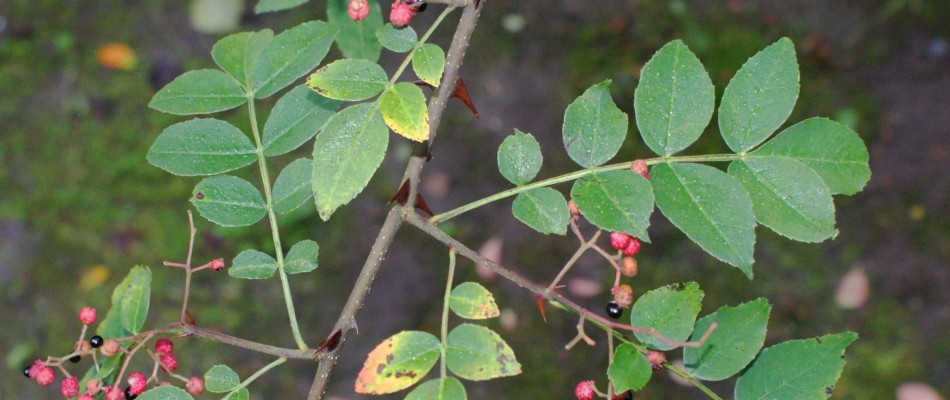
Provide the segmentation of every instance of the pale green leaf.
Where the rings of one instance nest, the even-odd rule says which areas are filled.
[[[303,240],[291,247],[284,261],[284,271],[288,274],[293,274],[309,272],[315,270],[318,265],[318,261],[319,247],[317,243],[311,240]]]
[[[812,118],[799,123],[785,130],[768,142],[748,155],[750,157],[763,157],[772,156],[793,158],[806,164],[820,176],[833,194],[842,194],[851,195],[861,191],[870,178],[871,172],[868,163],[868,151],[863,141],[853,130],[839,123],[823,118]]]
[[[245,250],[238,254],[234,259],[231,266],[228,270],[229,275],[236,278],[247,279],[266,279],[272,277],[278,267],[277,261],[269,255],[256,250]]]
[[[809,339],[787,341],[762,350],[750,367],[743,372],[736,382],[735,400],[823,400],[831,396],[836,382],[840,376],[845,363],[844,356],[845,348],[859,336],[852,331]]]
[[[467,400],[467,394],[461,382],[457,379],[453,377],[446,377],[448,378],[433,379],[418,386],[409,393],[404,400]]]
[[[155,94],[150,102],[149,107],[162,112],[179,115],[208,114],[231,109],[244,104],[247,100],[247,93],[235,79],[220,71],[209,69],[203,69],[187,72],[178,77]]]
[[[766,334],[766,328],[771,307],[763,297],[756,300],[733,307],[724,306],[716,312],[699,319],[696,323],[690,340],[697,342],[714,322],[718,325],[701,347],[696,348],[688,347],[684,348],[684,362],[687,370],[694,377],[708,381],[717,381],[729,378],[740,371],[753,360],[763,345]]]
[[[386,339],[369,353],[362,369],[357,376],[355,387],[356,393],[371,394],[388,394],[404,389],[419,381],[435,364],[439,357],[441,349],[441,343],[436,337],[426,332],[414,331],[403,331]]]
[[[628,124],[628,117],[615,104],[610,96],[609,89],[612,81],[608,80],[591,87],[566,108],[564,119],[563,129],[563,141],[569,157],[584,168],[600,166],[612,158],[619,150],[626,136]]]
[[[610,365],[607,372],[609,379],[616,393],[621,393],[631,390],[640,390],[649,380],[652,374],[652,367],[646,356],[641,353],[632,345],[627,343],[623,343],[617,347],[614,353],[613,361]]]
[[[695,282],[689,282],[670,285],[649,291],[636,300],[631,310],[630,317],[631,325],[646,328],[652,328],[667,338],[673,341],[685,341],[690,335],[699,312],[704,295]],[[658,350],[669,350],[675,347],[650,334],[635,332],[635,337],[649,347]]]
[[[498,167],[502,175],[513,184],[522,185],[531,181],[537,174],[540,170],[543,161],[540,146],[533,136],[515,129],[515,133],[505,139],[499,148],[497,159]]]
[[[421,142],[428,139],[429,133],[428,111],[426,103],[426,98],[422,91],[417,85],[407,82],[401,82],[396,84],[382,95],[380,99],[380,111],[385,122],[394,132],[411,140]]]
[[[409,25],[402,27],[396,28],[390,22],[376,29],[375,35],[381,45],[386,48],[394,52],[401,53],[410,51],[418,41],[418,37],[415,31]]]
[[[371,104],[358,104],[340,111],[331,118],[316,139],[314,143],[312,185],[317,210],[322,220],[328,220],[335,210],[350,201],[363,190],[384,158],[388,143],[388,131],[382,118]]]
[[[799,93],[799,72],[794,45],[790,39],[784,38],[760,52],[748,60],[730,81],[723,95],[718,114],[719,127],[725,142],[735,153],[745,153],[764,141],[784,123],[792,111]]]
[[[455,287],[450,294],[449,305],[450,309],[463,318],[476,320],[494,318],[499,316],[500,312],[492,294],[480,284],[473,282],[465,282]]]
[[[268,29],[256,32],[243,32],[227,36],[219,41],[213,46],[211,54],[218,66],[240,83],[246,89],[253,89],[253,74],[260,55],[266,45],[273,39],[274,35],[272,31]]]
[[[336,28],[324,22],[318,21],[311,21],[287,30],[278,35],[263,49],[254,73],[254,79],[255,97],[259,99],[269,97],[317,67],[323,59],[338,32]]]
[[[819,242],[833,236],[836,232],[834,225],[835,210],[831,193],[819,175],[806,165],[794,159],[781,157],[760,157],[734,161],[729,165],[729,174],[737,178],[748,191],[753,202],[753,210],[757,220],[777,233],[795,240],[806,242]]]
[[[234,226],[245,226],[253,224],[263,218],[266,213],[266,205],[260,193],[250,182],[233,176],[221,175],[205,179],[196,186],[190,201],[194,204],[199,213],[209,220],[219,225],[227,227]]]
[[[318,93],[332,99],[351,101],[365,100],[378,94],[387,86],[388,78],[384,70],[376,62],[360,59],[342,59],[329,64],[319,69],[307,79],[306,85]]]
[[[151,270],[147,267],[135,267],[130,274],[130,277],[127,288],[122,297],[121,306],[121,320],[123,328],[127,331],[133,334],[137,334],[141,331],[147,316],[150,303]]]
[[[609,231],[624,232],[637,237],[642,240],[649,241],[647,234],[650,216],[654,208],[654,198],[653,189],[648,181],[639,174],[626,170],[597,173],[578,179],[572,188],[571,197],[584,217],[597,227]]]
[[[435,87],[440,86],[441,80],[443,74],[446,61],[444,51],[437,45],[430,43],[426,43],[414,52],[412,58],[412,67],[418,77],[425,82]]]
[[[562,194],[552,188],[544,187],[520,193],[516,198],[512,206],[512,213],[518,220],[541,233],[562,235],[566,233],[570,217],[567,203]]]
[[[215,119],[194,119],[168,126],[157,139],[148,152],[147,159],[150,163],[172,174],[183,176],[214,175],[240,168],[249,165],[257,159],[256,150],[248,137],[237,128],[226,122]]]
[[[513,352],[506,342],[496,333],[484,327],[471,324],[462,324],[453,329],[447,337],[446,364],[449,370],[461,378],[476,381],[492,379],[500,377],[517,375],[521,373],[521,366],[517,361]]]
[[[137,400],[193,400],[194,398],[186,391],[178,387],[168,385],[166,386],[160,386],[147,390],[137,397]]]
[[[240,378],[236,372],[226,365],[219,364],[214,366],[204,374],[205,388],[208,391],[214,393],[222,393],[231,391],[241,383]]]
[[[269,157],[284,154],[296,149],[316,134],[339,107],[342,102],[324,97],[302,85],[296,87],[285,94],[275,105],[264,126],[262,140],[265,155]]]
[[[221,400],[250,400],[250,394],[247,388],[243,388],[239,390],[231,393]]]
[[[329,23],[341,30],[336,39],[336,44],[346,59],[364,59],[374,62],[378,60],[381,52],[381,46],[375,35],[376,30],[383,24],[383,18],[381,8],[377,0],[369,0],[370,13],[365,20],[357,22],[348,17],[347,10],[350,0],[327,0],[327,15]]]
[[[311,183],[313,166],[311,160],[305,158],[301,158],[293,162],[283,169],[274,184],[272,197],[273,203],[273,211],[280,213],[289,213],[297,208],[309,199],[312,195]]]
[[[656,154],[668,156],[683,150],[697,140],[709,122],[713,112],[715,99],[714,88],[702,64],[681,40],[675,40],[665,45],[645,64],[640,73],[640,82],[635,92],[634,103],[637,126],[646,145]]]
[[[663,163],[653,167],[651,171],[653,185],[657,206],[668,219],[708,253],[721,260],[738,268],[751,279],[755,236],[755,217],[752,210],[752,202],[748,193],[736,179],[717,169],[706,165],[679,163],[669,164]]]

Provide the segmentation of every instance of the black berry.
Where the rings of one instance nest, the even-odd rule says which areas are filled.
[[[607,306],[607,312],[610,317],[614,319],[619,319],[622,315],[623,309],[614,301],[610,301]]]
[[[30,372],[31,368],[32,367],[28,366],[24,368],[23,372],[24,376],[28,378],[30,377]]]
[[[80,362],[81,358],[81,356],[79,355],[75,355],[68,360],[73,363],[77,363]]]
[[[99,348],[104,343],[104,339],[100,336],[98,335],[94,335],[90,340],[90,346],[93,348]]]
[[[131,389],[131,385],[130,387],[126,387],[124,391],[125,399],[129,400],[133,400],[138,397],[137,396],[132,394]]]
[[[417,11],[419,12],[423,12],[425,11],[427,7],[427,3],[424,2],[418,6]]]

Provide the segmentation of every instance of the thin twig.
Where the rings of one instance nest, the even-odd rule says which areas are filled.
[[[548,290],[553,290],[570,269],[583,254],[587,250],[594,244],[599,237],[602,231],[598,230],[589,241],[583,242],[571,258],[567,262],[555,278],[548,287]],[[580,239],[584,237],[579,235]]]

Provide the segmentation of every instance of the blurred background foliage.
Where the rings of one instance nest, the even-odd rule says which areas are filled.
[[[499,143],[516,128],[536,135],[547,158],[540,179],[575,169],[562,149],[560,129],[564,107],[587,87],[610,77],[616,104],[630,115],[640,68],[653,52],[671,39],[682,38],[706,66],[719,94],[746,58],[785,35],[795,40],[801,66],[801,96],[789,123],[824,115],[855,128],[869,145],[873,175],[868,188],[854,197],[836,197],[839,237],[818,245],[796,243],[759,228],[754,281],[708,256],[655,212],[651,233],[654,242],[640,251],[640,275],[627,281],[637,294],[672,282],[697,281],[706,292],[703,314],[764,296],[774,305],[766,345],[850,329],[862,335],[848,350],[848,365],[835,390],[835,399],[891,398],[900,383],[920,380],[950,395],[950,141],[950,5],[944,0],[720,0],[716,1],[586,0],[488,1],[462,73],[482,118],[477,120],[460,104],[451,104],[422,187],[429,206],[438,213],[507,188],[493,161]],[[0,399],[50,398],[59,395],[19,377],[22,365],[40,356],[67,354],[80,327],[74,316],[81,306],[106,307],[112,288],[134,264],[151,265],[155,276],[149,325],[156,326],[176,319],[183,283],[180,271],[160,267],[162,260],[181,261],[187,248],[187,199],[198,178],[176,178],[146,163],[144,154],[163,128],[182,119],[152,111],[145,106],[156,90],[185,70],[211,67],[210,46],[229,29],[279,31],[308,20],[325,18],[325,2],[316,0],[292,11],[256,16],[242,0],[3,0],[0,7],[0,354],[4,358]],[[308,206],[280,220],[285,244],[308,238],[321,244],[320,269],[291,279],[299,316],[309,344],[315,345],[328,334],[386,212],[385,202],[395,191],[412,145],[395,138],[384,164],[364,194],[324,224]],[[506,316],[494,322],[525,367],[523,375],[487,383],[466,383],[470,398],[569,399],[577,381],[595,379],[603,388],[607,363],[604,334],[595,336],[598,346],[562,350],[575,333],[575,318],[550,308],[544,324],[529,293],[461,262],[458,279],[482,280],[495,294]],[[408,228],[400,232],[359,318],[360,334],[349,340],[328,394],[354,400],[352,382],[368,351],[384,338],[405,328],[437,332],[446,263],[445,249]],[[276,345],[293,347],[277,281],[254,282],[198,273],[190,311],[201,326]],[[572,237],[542,237],[511,218],[509,199],[463,215],[444,225],[463,242],[492,254],[506,265],[538,281],[550,280],[576,247]],[[272,251],[266,225],[225,230],[198,218],[197,262],[219,257],[229,260],[244,248]],[[205,341],[179,340],[181,373],[200,375],[214,364],[227,363],[245,377],[272,360]],[[575,268],[568,288],[594,311],[605,307],[613,275],[602,259],[588,255]],[[251,386],[255,398],[302,398],[308,390],[315,365],[291,361]],[[850,311],[836,306],[835,292],[844,274],[857,267],[868,275],[869,301]],[[677,385],[664,373],[658,373],[636,399],[704,398],[695,390]],[[114,71],[97,63],[96,49],[113,41],[129,44],[138,60],[132,68]],[[726,148],[713,125],[686,153],[724,152]],[[633,127],[618,161],[650,156]],[[246,111],[239,109],[220,116],[247,130]],[[435,34],[433,42],[448,47],[452,22]],[[275,159],[274,173],[309,149]],[[728,399],[734,380],[709,385]],[[391,70],[401,59],[385,52],[381,62]],[[431,11],[415,21],[418,32],[436,16]],[[242,172],[255,182],[252,168]]]

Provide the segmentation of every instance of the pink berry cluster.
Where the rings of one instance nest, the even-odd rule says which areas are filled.
[[[348,7],[347,12],[348,16],[353,20],[357,22],[362,21],[367,18],[370,12],[370,7],[367,0],[351,0]]]

